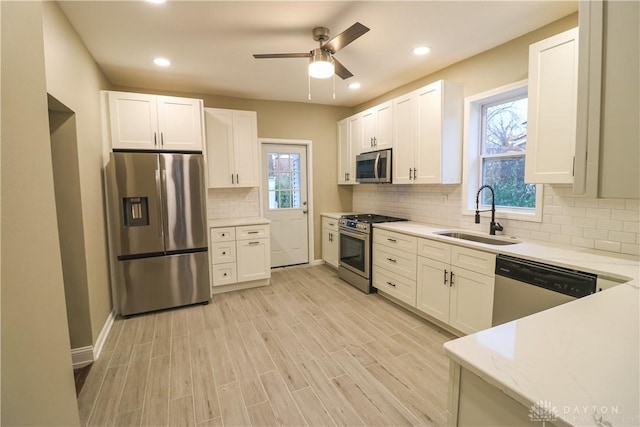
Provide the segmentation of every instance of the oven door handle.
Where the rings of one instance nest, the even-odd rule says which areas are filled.
[[[358,232],[354,232],[344,228],[339,228],[339,233],[348,236],[352,237],[357,239],[366,241],[369,237],[367,233]]]
[[[377,153],[376,158],[374,165],[374,176],[376,180],[379,179],[379,175],[378,171],[379,167],[380,153]]]

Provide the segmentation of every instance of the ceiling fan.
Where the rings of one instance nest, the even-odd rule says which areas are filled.
[[[257,54],[252,55],[257,59],[276,58],[310,58],[309,71],[309,76],[317,78],[326,78],[331,77],[334,73],[343,79],[348,79],[354,75],[333,56],[336,52],[352,42],[370,30],[369,28],[358,22],[357,22],[346,30],[329,40],[330,30],[325,27],[317,27],[312,30],[313,39],[321,44],[319,47],[304,53]]]

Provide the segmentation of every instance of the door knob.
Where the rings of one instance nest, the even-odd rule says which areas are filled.
[[[307,210],[303,210],[302,212],[303,214],[307,214],[309,212]]]

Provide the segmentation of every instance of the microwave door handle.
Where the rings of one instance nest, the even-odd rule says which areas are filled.
[[[374,165],[374,176],[376,180],[379,178],[378,169],[379,167],[380,153],[377,153],[376,158]]]

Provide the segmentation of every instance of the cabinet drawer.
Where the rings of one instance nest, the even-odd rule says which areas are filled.
[[[495,254],[485,252],[457,246],[451,246],[451,265],[489,276],[495,276]]]
[[[373,238],[373,242],[390,247],[416,254],[417,238],[409,235],[374,228]]]
[[[236,263],[226,263],[222,264],[212,265],[213,275],[213,286],[218,286],[230,284],[237,282],[236,269]]]
[[[269,237],[269,224],[258,224],[260,225],[242,226],[236,227],[236,240],[243,240],[265,238]]]
[[[416,280],[416,267],[417,257],[415,254],[386,247],[379,244],[374,244],[373,262],[376,266],[384,268],[392,272],[406,277],[412,280]]]
[[[416,294],[417,290],[416,285],[416,281],[397,275],[385,269],[378,266],[374,266],[373,271],[373,286],[378,289],[414,307],[416,304]]]
[[[451,261],[451,245],[437,241],[428,239],[420,238],[417,244],[417,255],[425,257],[437,261],[449,264]]]
[[[235,227],[224,227],[222,228],[210,228],[210,238],[211,242],[222,242],[235,241],[236,238],[235,233]]]
[[[322,227],[334,231],[338,232],[338,220],[333,218],[323,216],[322,219]]]
[[[236,262],[236,245],[235,241],[233,242],[217,242],[211,244],[211,261],[213,265],[218,264]]]

